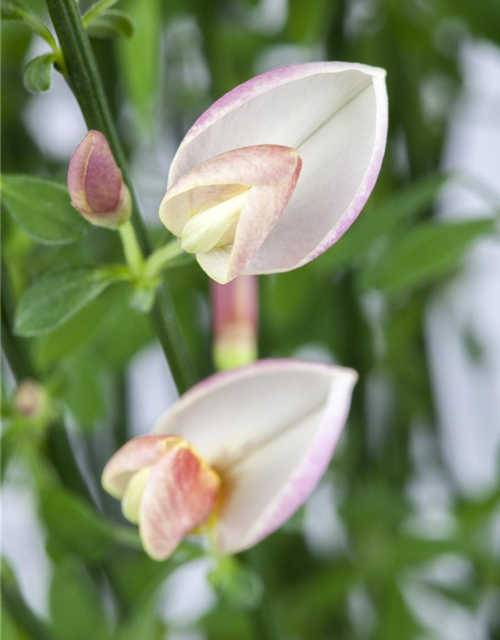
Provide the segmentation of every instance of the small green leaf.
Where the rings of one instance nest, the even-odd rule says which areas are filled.
[[[50,591],[49,604],[50,616],[57,638],[68,640],[86,640],[90,637],[94,640],[111,640],[112,635],[110,622],[105,612],[102,601],[97,591],[83,567],[75,562],[66,562],[56,568],[53,575]]]
[[[87,234],[90,227],[89,223],[72,207],[67,189],[62,185],[53,181],[36,177],[10,174],[4,174],[1,178],[1,189],[3,204],[20,227],[35,240],[40,243],[54,245],[71,243],[82,239]]]
[[[18,0],[2,0],[1,7],[1,16],[3,20],[19,20],[25,23],[33,32],[37,34],[47,42],[55,52],[57,49],[57,45],[51,32],[38,15],[32,12],[31,8],[27,6]]]
[[[22,20],[27,10],[28,9],[24,6],[17,0],[2,0],[1,5],[1,16],[2,20]]]
[[[101,331],[107,321],[106,317],[109,312],[109,300],[105,294],[84,308],[61,326],[37,341],[37,358],[42,368],[50,367],[56,363],[58,364],[72,357],[80,350],[89,350],[96,334]]]
[[[27,91],[31,93],[38,93],[46,91],[50,88],[51,80],[51,70],[54,60],[54,56],[51,52],[32,59],[24,69],[23,78],[23,83]]]
[[[97,16],[105,12],[115,5],[120,0],[99,0],[91,6],[86,12],[83,16],[82,20],[85,26],[87,26],[91,20],[92,20]]]
[[[89,431],[98,427],[98,420],[106,414],[106,392],[109,386],[104,372],[99,368],[99,362],[87,356],[72,362],[72,366],[67,372],[66,379],[67,383],[62,394],[62,399],[82,430]]]
[[[118,10],[108,10],[107,12],[99,15],[89,21],[86,29],[89,37],[105,39],[109,38],[132,37],[134,30],[134,26],[132,21],[126,13]]]
[[[78,496],[61,489],[49,489],[43,491],[41,495],[41,516],[51,537],[64,550],[88,561],[99,561],[107,556],[111,548],[115,544],[113,528]]]
[[[219,566],[208,575],[208,581],[221,595],[228,604],[234,606],[239,609],[243,608],[248,609],[256,608],[263,596],[263,587],[261,579],[253,569],[242,564],[233,558],[225,558],[219,562]]]
[[[360,284],[363,289],[372,287],[393,292],[428,283],[445,275],[456,266],[475,240],[480,236],[494,231],[497,223],[492,219],[480,219],[463,222],[431,222],[420,225],[387,248],[377,261],[361,273]]]
[[[51,331],[62,324],[99,295],[110,285],[126,277],[121,271],[104,269],[95,270],[89,269],[77,269],[68,271],[54,273],[43,276],[28,287],[20,299],[15,318],[15,333],[21,336],[28,337]]]

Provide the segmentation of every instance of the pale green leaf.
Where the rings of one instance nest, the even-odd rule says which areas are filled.
[[[51,71],[54,60],[54,56],[51,52],[32,59],[24,69],[23,78],[23,83],[28,92],[37,93],[46,91],[50,88],[51,80]]]
[[[80,240],[87,234],[90,227],[89,223],[72,207],[67,189],[62,185],[53,181],[32,176],[5,174],[1,178],[1,190],[3,204],[19,226],[35,240],[40,243],[53,245],[66,244]]]
[[[361,273],[360,282],[362,288],[375,288],[393,292],[428,283],[447,274],[458,264],[475,240],[480,236],[494,231],[496,226],[495,221],[491,219],[480,219],[463,222],[431,222],[420,225],[404,235],[385,250],[376,262],[368,267]]]
[[[314,262],[315,269],[322,271],[327,271],[344,266],[356,260],[360,257],[381,238],[406,225],[422,211],[431,206],[446,181],[445,176],[434,176],[419,181],[414,184],[399,191],[392,197],[374,205],[369,202],[366,208],[341,239]]]
[[[71,562],[66,562],[56,568],[53,575],[50,591],[49,604],[50,615],[57,637],[63,640],[91,640],[111,640],[112,635],[110,622],[105,612],[102,601],[89,576],[81,565]]]
[[[41,516],[52,539],[64,550],[88,561],[98,561],[105,558],[114,544],[114,532],[112,527],[96,512],[79,497],[62,489],[47,489],[41,493]]]
[[[125,278],[123,273],[117,270],[99,269],[75,269],[68,271],[58,272],[43,276],[30,285],[20,299],[15,318],[15,331],[17,335],[28,337],[51,331],[62,324],[99,295],[111,284]]]
[[[110,10],[97,16],[88,22],[87,32],[90,37],[103,39],[110,38],[118,38],[123,37],[130,38],[134,32],[134,26],[129,16],[124,12],[117,10]]]

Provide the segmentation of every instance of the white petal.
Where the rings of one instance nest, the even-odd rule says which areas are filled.
[[[177,434],[185,438],[222,477],[222,508],[217,521],[217,540],[221,550],[232,553],[249,547],[281,525],[302,503],[314,488],[326,469],[340,435],[347,416],[352,388],[356,380],[356,372],[341,367],[287,360],[269,360],[212,377],[192,389],[159,421],[155,431],[161,434]]]
[[[387,99],[384,70],[357,64],[327,62],[291,66],[275,70],[252,79],[224,96],[202,115],[185,137],[173,161],[169,177],[170,185],[205,160],[230,150],[251,145],[276,144],[295,148],[304,161],[301,177],[284,213],[244,273],[269,273],[290,270],[310,261],[338,240],[361,211],[376,181],[383,157],[387,132]]]

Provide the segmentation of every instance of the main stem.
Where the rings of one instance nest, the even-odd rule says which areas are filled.
[[[113,120],[95,58],[82,22],[82,18],[75,0],[47,0],[47,6],[67,66],[67,80],[78,102],[88,128],[101,131],[106,137],[132,196],[133,211],[132,222],[142,254],[146,257],[152,252],[146,228],[142,219],[129,174],[125,158]],[[170,292],[165,282],[159,291],[156,302],[151,312],[153,325],[168,362],[179,393],[182,393],[196,382],[196,376],[188,355],[173,308]]]

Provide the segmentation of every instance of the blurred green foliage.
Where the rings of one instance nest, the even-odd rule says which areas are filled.
[[[387,154],[379,182],[362,216],[340,242],[312,263],[294,272],[261,278],[261,356],[292,356],[306,345],[360,372],[346,435],[323,484],[329,487],[347,542],[322,555],[305,542],[300,515],[259,546],[262,564],[283,637],[300,640],[407,640],[424,637],[425,626],[410,602],[408,583],[417,584],[475,614],[489,597],[499,610],[500,573],[489,533],[500,504],[500,491],[474,499],[462,496],[441,452],[422,326],[429,300],[457,270],[476,239],[495,230],[491,220],[445,223],[433,220],[436,200],[443,185],[458,178],[441,175],[440,164],[450,123],[450,105],[459,95],[463,78],[458,53],[466,38],[498,39],[500,14],[489,0],[405,0],[287,0],[282,18],[266,16],[264,0],[121,0],[116,13],[94,24],[93,45],[112,107],[130,154],[166,132],[179,142],[188,126],[216,97],[264,69],[279,54],[294,62],[325,58],[353,61],[386,67],[390,105],[390,130]],[[3,467],[21,456],[30,462],[53,570],[47,624],[30,612],[11,571],[4,568],[2,630],[4,639],[51,638],[58,640],[158,640],[170,634],[155,605],[161,586],[173,570],[199,553],[184,546],[168,563],[152,563],[122,529],[116,507],[101,495],[105,516],[98,514],[72,489],[63,489],[47,460],[57,454],[49,432],[42,446],[36,438],[13,446],[17,418],[8,399],[4,401]],[[21,341],[31,365],[54,397],[80,428],[80,445],[86,451],[96,486],[105,460],[128,436],[125,374],[132,358],[154,338],[146,317],[130,309],[127,287],[118,283],[59,326],[49,320],[53,305],[21,322],[20,335],[32,336],[34,320],[52,332]],[[9,339],[13,309],[31,285],[53,287],[54,268],[77,268],[90,301],[111,282],[81,267],[113,265],[122,258],[115,235],[93,227],[85,240],[69,246],[36,243],[38,233],[65,239],[65,228],[31,230],[34,211],[10,200],[6,190],[2,210],[3,287],[2,302],[4,351],[23,377],[29,366]],[[31,98],[22,81],[34,36],[24,23],[6,21],[2,28],[2,171],[64,179],[67,164],[46,156],[24,126],[23,114]],[[252,610],[263,599],[258,577],[241,561],[217,565],[209,578],[217,594],[217,605],[194,625],[210,640],[257,639]],[[207,279],[195,263],[167,272],[177,311],[200,376],[211,373]],[[448,533],[425,536],[414,523],[424,519],[409,497],[408,487],[417,472],[410,445],[417,430],[430,441],[443,484],[450,495],[447,517],[453,524]],[[369,380],[384,379],[390,405],[379,445],[372,446]],[[468,562],[469,576],[446,586],[431,580],[422,568],[450,554]],[[25,72],[31,90],[47,89],[47,67],[36,65]],[[422,91],[431,81],[439,86],[440,109],[428,109]],[[500,632],[500,621],[493,605],[484,618],[489,638]],[[115,585],[119,598],[114,608],[105,606],[106,580]],[[43,0],[24,0],[29,8],[47,19]],[[366,304],[368,295],[375,296],[383,312],[375,317]]]

